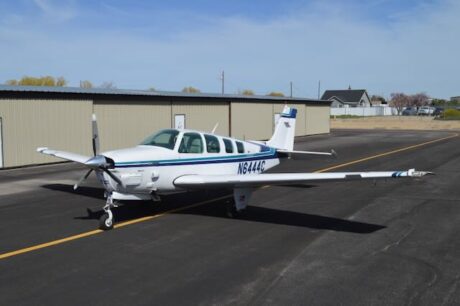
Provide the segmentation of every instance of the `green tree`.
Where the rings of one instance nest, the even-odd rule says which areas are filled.
[[[184,87],[182,90],[182,92],[187,93],[198,93],[202,92],[198,89],[191,86],[187,86],[189,87]]]
[[[279,97],[283,97],[285,96],[284,93],[280,92],[271,92],[266,95],[268,96]]]
[[[5,83],[8,85],[30,86],[57,86],[61,87],[67,85],[67,81],[62,77],[58,77],[56,80],[54,77],[50,76],[35,77],[29,76],[25,76],[18,80],[9,80]]]
[[[253,91],[249,89],[245,89],[240,92],[241,95],[252,96],[254,95],[254,91]]]

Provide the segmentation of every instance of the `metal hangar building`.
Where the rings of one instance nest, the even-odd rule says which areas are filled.
[[[0,168],[57,162],[62,160],[36,153],[36,148],[43,146],[87,155],[91,155],[91,117],[94,112],[97,117],[102,151],[134,146],[141,142],[147,136],[160,129],[169,128],[181,128],[209,131],[218,123],[216,133],[245,140],[264,140],[270,138],[274,129],[274,124],[285,104],[297,108],[296,136],[300,136],[329,133],[330,101],[282,97],[208,94],[92,88],[14,86],[0,85]]]

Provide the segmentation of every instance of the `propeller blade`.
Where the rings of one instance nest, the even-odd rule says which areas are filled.
[[[102,168],[102,172],[103,171],[108,174],[111,178],[124,188],[125,188],[125,187],[122,181],[114,174],[108,170],[104,168]]]
[[[95,156],[99,154],[100,143],[99,145],[99,137],[97,123],[96,115],[93,112],[92,119],[92,141],[94,157]]]
[[[93,170],[94,169],[90,169],[78,182],[74,185],[73,189],[76,190],[79,186],[80,184],[86,180]]]

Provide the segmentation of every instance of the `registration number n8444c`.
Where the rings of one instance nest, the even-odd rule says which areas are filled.
[[[265,164],[265,160],[259,161],[261,160],[258,161],[244,162],[239,163],[238,168],[238,174],[242,174],[261,173],[264,171]]]

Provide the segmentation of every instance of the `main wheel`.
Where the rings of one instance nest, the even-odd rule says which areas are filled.
[[[106,212],[105,214],[103,214],[99,220],[99,228],[103,230],[109,230],[113,228],[113,219],[109,218],[109,216]]]
[[[237,210],[235,203],[233,199],[226,201],[226,216],[229,218],[238,218],[242,217],[244,210]]]

